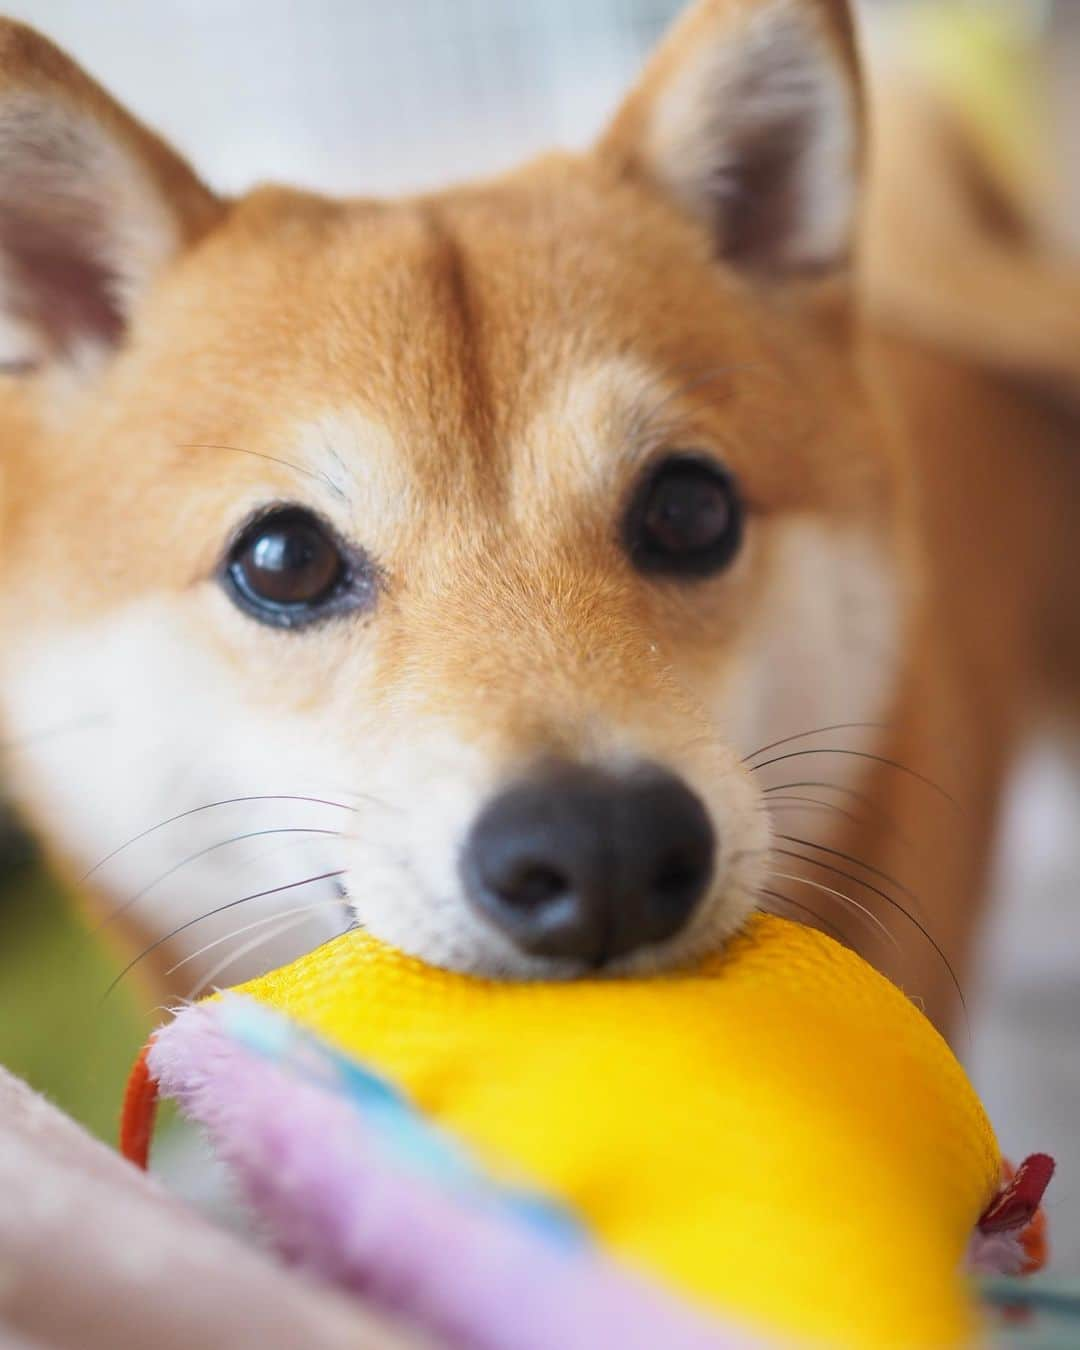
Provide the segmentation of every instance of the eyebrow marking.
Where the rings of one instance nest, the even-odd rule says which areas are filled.
[[[686,377],[673,384],[665,373],[657,371],[653,376],[648,388],[635,398],[629,413],[630,440],[640,451],[650,449],[657,435],[664,436],[671,430],[671,421],[665,416],[672,405],[702,389],[710,388],[726,376],[749,370],[760,369],[766,365],[763,361],[748,362],[728,362],[693,371]],[[652,392],[659,390],[659,396],[649,401]],[[640,458],[640,452],[633,457]]]
[[[347,505],[349,500],[343,488],[324,472],[311,470],[283,458],[253,449],[218,443],[179,443],[177,449],[223,450],[253,456],[286,467],[319,483]],[[343,467],[341,459],[334,451],[334,459]]]

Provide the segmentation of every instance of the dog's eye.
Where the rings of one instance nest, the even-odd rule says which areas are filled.
[[[283,627],[293,627],[311,621],[358,598],[355,572],[344,549],[328,526],[304,508],[288,505],[259,516],[242,531],[230,550],[222,577],[227,590],[241,607],[261,621]]]
[[[738,550],[743,536],[743,510],[736,485],[730,474],[711,459],[691,454],[670,456],[655,467],[638,488],[627,515],[624,528],[625,545],[635,566],[643,572],[692,577],[708,576],[729,564]]]

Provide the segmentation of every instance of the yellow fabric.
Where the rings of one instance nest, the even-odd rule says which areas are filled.
[[[357,931],[241,990],[286,1012],[399,1084],[422,1111],[467,1142],[498,1176],[539,1187],[569,1205],[617,1255],[699,1301],[758,1327],[831,1347],[944,1346],[966,1342],[974,1323],[957,1267],[973,1225],[995,1189],[1001,1165],[993,1131],[957,1060],[920,1012],[865,963],[819,933],[775,918],[759,917],[726,950],[692,970],[636,980],[590,980],[561,984],[498,984],[426,967]]]

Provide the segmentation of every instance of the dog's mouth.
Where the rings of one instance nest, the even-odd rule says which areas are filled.
[[[698,765],[693,781],[668,766],[638,758],[600,764],[548,759],[496,780],[478,773],[479,791],[466,800],[459,766],[429,780],[416,810],[398,813],[375,830],[358,829],[347,859],[353,912],[372,935],[427,963],[487,978],[512,981],[567,980],[657,973],[696,962],[722,947],[757,906],[768,842],[768,822],[746,775]]]
[[[358,923],[379,938],[432,965],[505,982],[557,982],[649,976],[691,967],[723,947],[755,909],[758,878],[757,864],[732,863],[720,855],[709,885],[689,911],[685,909],[686,878],[672,879],[672,891],[678,896],[684,921],[660,938],[621,945],[605,934],[590,937],[591,947],[581,951],[569,946],[538,952],[532,939],[521,943],[502,923],[494,922],[459,890],[440,896],[415,890],[415,876],[401,882],[400,904],[372,911],[361,901],[353,905]],[[567,921],[576,935],[577,919]]]

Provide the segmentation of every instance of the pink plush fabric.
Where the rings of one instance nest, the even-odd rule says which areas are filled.
[[[248,1002],[232,994],[220,1003],[187,1008],[156,1034],[148,1064],[164,1095],[176,1098],[185,1114],[201,1124],[264,1227],[290,1259],[347,1290],[362,1293],[421,1326],[456,1350],[592,1350],[610,1344],[628,1350],[761,1350],[761,1342],[608,1259],[586,1239],[567,1242],[563,1231],[528,1222],[452,1172],[452,1183],[421,1135],[403,1157],[402,1141],[412,1133],[408,1107],[391,1104],[381,1129],[378,1091],[365,1108],[328,1084],[329,1076],[309,1076],[312,1060],[292,1069],[231,1039],[225,1026],[229,1013]]]
[[[355,1350],[417,1347],[423,1342],[368,1312],[361,1303],[282,1268],[274,1259],[213,1228],[0,1068],[0,1350],[185,1350],[212,1345],[217,1350]]]

